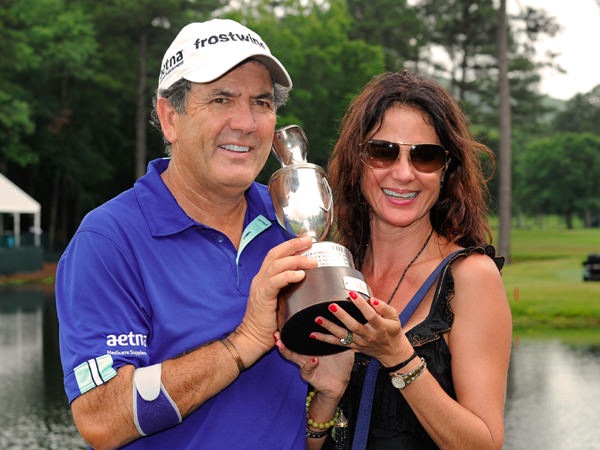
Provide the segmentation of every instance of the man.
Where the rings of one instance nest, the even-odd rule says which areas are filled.
[[[86,215],[61,259],[57,273],[56,291],[65,386],[77,428],[92,448],[192,449],[305,449],[305,401],[307,388],[296,367],[275,349],[277,291],[287,284],[300,281],[317,263],[302,255],[311,245],[308,237],[289,240],[276,218],[266,187],[253,182],[269,155],[276,119],[276,110],[293,84],[287,72],[256,33],[232,20],[215,20],[187,25],[180,31],[163,58],[153,116],[158,120],[171,157],[150,162],[148,171],[133,187]],[[314,358],[307,371],[315,369]]]

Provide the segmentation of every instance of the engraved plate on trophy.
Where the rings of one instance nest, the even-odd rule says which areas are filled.
[[[365,298],[369,298],[371,294],[362,274],[355,269],[352,256],[346,248],[338,244],[324,240],[333,221],[333,196],[324,171],[321,167],[306,162],[308,142],[302,127],[291,125],[275,131],[272,152],[283,166],[270,177],[269,189],[277,215],[279,224],[294,236],[309,235],[313,241],[312,248],[304,254],[317,260],[318,266],[307,271],[303,281],[289,285],[280,291],[278,302],[278,322],[283,343],[290,349],[298,353],[312,355],[323,355],[337,353],[348,349],[342,346],[324,343],[308,337],[312,331],[328,332],[313,321],[318,316],[322,316],[343,326],[328,309],[329,303],[337,303],[363,324],[366,320],[349,298],[349,293],[352,289]]]

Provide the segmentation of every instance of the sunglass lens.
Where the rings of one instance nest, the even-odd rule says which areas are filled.
[[[413,147],[410,154],[413,166],[419,171],[427,173],[435,172],[441,169],[446,164],[446,153],[441,146],[430,144],[421,144]]]
[[[399,147],[393,143],[382,141],[368,141],[364,146],[364,161],[370,166],[376,168],[384,168],[390,166],[397,159],[399,151]]]

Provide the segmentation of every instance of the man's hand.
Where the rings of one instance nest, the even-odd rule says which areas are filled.
[[[246,311],[242,322],[230,338],[238,350],[246,367],[251,365],[274,345],[274,333],[277,329],[277,297],[281,289],[291,283],[301,282],[305,276],[305,270],[315,268],[318,262],[301,254],[310,249],[312,242],[310,237],[305,236],[287,241],[271,249],[266,256],[260,270],[254,278],[251,285]]]

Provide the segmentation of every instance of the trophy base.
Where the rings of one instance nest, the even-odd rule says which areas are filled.
[[[360,311],[349,298],[349,292],[353,290],[368,300],[370,292],[361,273],[350,267],[329,267],[319,267],[306,271],[306,277],[302,282],[289,285],[281,291],[278,300],[278,320],[282,341],[286,347],[297,353],[318,356],[338,353],[347,350],[347,347],[322,342],[308,337],[313,332],[328,333],[325,329],[315,323],[315,317],[321,316],[343,327],[345,326],[329,311],[328,306],[335,302],[359,322],[365,324],[366,320]]]

